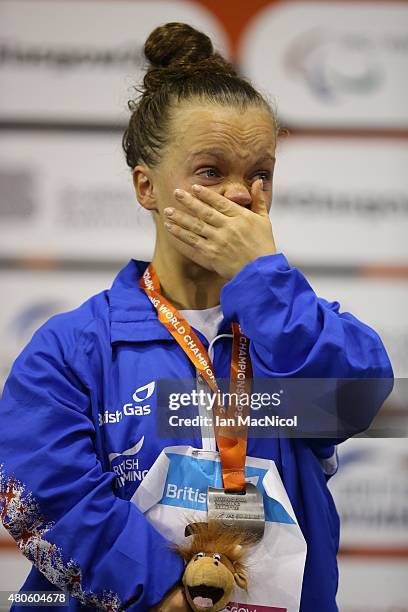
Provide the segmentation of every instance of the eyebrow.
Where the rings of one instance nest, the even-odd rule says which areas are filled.
[[[225,151],[215,148],[206,148],[201,150],[194,152],[188,156],[188,159],[193,159],[203,155],[207,155],[212,156],[218,158],[225,158]],[[269,160],[276,161],[275,157],[269,154],[266,154],[258,159],[254,164],[255,165],[263,162]]]

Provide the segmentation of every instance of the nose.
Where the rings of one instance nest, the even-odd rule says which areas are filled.
[[[226,186],[222,194],[227,198],[242,206],[249,206],[252,202],[252,198],[247,186],[239,182],[229,182]]]

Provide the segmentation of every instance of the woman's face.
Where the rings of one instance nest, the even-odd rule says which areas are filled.
[[[263,179],[265,199],[269,210],[272,199],[272,184],[275,156],[276,141],[274,124],[270,115],[264,108],[252,107],[242,112],[234,108],[191,102],[187,105],[181,106],[174,114],[171,124],[169,143],[163,152],[160,163],[150,170],[154,196],[154,208],[159,214],[156,218],[159,244],[164,241],[163,246],[175,247],[178,251],[183,252],[183,245],[164,228],[165,216],[162,209],[169,207],[183,209],[182,204],[175,198],[174,190],[178,188],[190,192],[193,184],[204,185],[227,198],[243,206],[250,208],[252,203],[251,190],[252,183],[259,178]]]

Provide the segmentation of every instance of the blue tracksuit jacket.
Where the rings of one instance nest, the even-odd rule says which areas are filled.
[[[15,362],[5,386],[0,411],[1,434],[0,457],[1,498],[0,509],[3,522],[33,566],[21,590],[56,590],[56,586],[70,592],[70,610],[119,610],[121,605],[132,611],[145,611],[158,602],[183,573],[183,563],[130,500],[139,483],[164,447],[176,443],[201,447],[202,438],[162,439],[155,434],[155,395],[150,384],[142,393],[139,389],[160,378],[189,377],[196,375],[193,365],[157,317],[156,311],[137,283],[147,263],[131,260],[116,278],[111,289],[95,295],[76,310],[55,316],[39,329]],[[293,377],[392,378],[392,369],[384,347],[377,333],[348,313],[339,313],[339,304],[318,298],[300,271],[290,267],[282,253],[259,258],[248,264],[222,288],[221,303],[224,319],[220,333],[230,332],[230,321],[238,321],[249,340],[254,377]],[[339,522],[322,465],[334,453],[336,440],[249,438],[248,455],[274,459],[308,545],[302,593],[301,612],[336,612],[335,598],[338,579],[336,557],[339,535]],[[214,342],[214,368],[217,377],[229,377],[232,339],[223,337]],[[368,408],[367,427],[390,389]],[[20,611],[16,603],[11,610]],[[205,346],[208,342],[198,333]]]

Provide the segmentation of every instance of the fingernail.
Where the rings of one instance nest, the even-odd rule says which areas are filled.
[[[172,229],[172,224],[165,222],[164,224],[167,229],[170,230]]]
[[[180,189],[176,189],[175,192],[174,191],[176,197],[182,199],[184,196],[184,191]]]
[[[174,208],[168,207],[164,209],[164,213],[168,216],[172,216],[174,213]]]
[[[198,193],[202,190],[202,186],[197,184],[195,184],[192,186],[192,190],[196,193]]]

